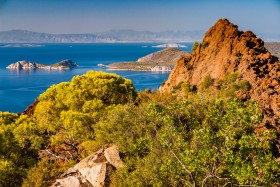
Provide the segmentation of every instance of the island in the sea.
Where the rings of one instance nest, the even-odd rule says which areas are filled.
[[[50,65],[46,65],[34,62],[27,61],[25,60],[16,62],[16,63],[11,64],[5,68],[9,69],[22,70],[20,69],[32,70],[36,69],[53,70],[64,70],[71,69],[77,67],[79,65],[71,60],[66,59],[54,64]]]
[[[186,48],[187,46],[181,44],[175,43],[165,43],[167,44],[162,44],[154,46],[151,47],[158,48]]]
[[[162,50],[148,55],[138,59],[136,62],[126,62],[114,63],[107,66],[108,69],[115,70],[122,70],[143,71],[171,71],[178,60],[184,56],[189,56],[190,54],[191,53],[175,48],[167,48]]]
[[[13,47],[17,48],[22,47],[44,47],[45,45],[38,44],[34,44],[26,43],[27,44],[21,43],[12,43],[14,44],[9,44],[1,45],[0,47],[3,48],[8,48]]]

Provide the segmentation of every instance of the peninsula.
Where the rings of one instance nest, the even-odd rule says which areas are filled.
[[[18,70],[22,69],[29,70],[39,69],[50,70],[62,70],[71,69],[79,66],[74,62],[70,60],[67,59],[51,65],[46,65],[38,63],[27,61],[25,60],[16,62],[16,63],[11,64],[5,68],[10,69],[14,69]]]
[[[143,71],[171,71],[178,60],[184,56],[189,56],[190,54],[191,53],[175,48],[167,48],[160,51],[153,53],[150,54],[140,58],[135,62],[125,62],[115,63],[108,65],[107,69],[118,70],[122,70]]]

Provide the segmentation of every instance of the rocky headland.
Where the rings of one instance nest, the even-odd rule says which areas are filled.
[[[190,55],[190,53],[176,48],[167,48],[162,50],[145,56],[140,58],[135,62],[128,62],[114,63],[109,65],[108,68],[110,69],[119,70],[123,70],[144,71],[171,71],[173,68],[175,64],[181,57]]]
[[[245,98],[257,101],[261,109],[264,116],[263,123],[263,128],[274,128],[280,136],[280,112],[279,108],[280,104],[280,63],[277,57],[274,56],[265,48],[264,41],[256,36],[253,32],[249,31],[244,32],[238,30],[238,26],[231,23],[226,19],[220,19],[216,24],[207,31],[202,42],[191,56],[183,57],[177,62],[174,69],[165,83],[159,90],[162,92],[169,92],[182,81],[187,81],[192,85],[199,87],[205,79],[205,78],[210,76],[214,80],[222,80],[226,75],[234,72],[238,72],[238,79],[248,81],[252,88],[246,93],[238,94]],[[280,141],[278,137],[278,150],[280,150]],[[216,83],[216,89],[220,88]]]
[[[20,70],[22,69],[27,70],[43,69],[44,70],[62,70],[71,69],[79,66],[74,62],[70,60],[64,60],[54,64],[50,65],[46,65],[34,62],[29,62],[31,61],[22,60],[24,61],[19,61],[15,63],[11,64],[5,68],[9,69]]]

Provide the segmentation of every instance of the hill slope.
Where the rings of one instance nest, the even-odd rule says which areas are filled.
[[[205,78],[210,76],[212,78],[217,80],[222,79],[228,74],[234,72],[238,72],[239,76],[238,78],[249,82],[252,87],[248,95],[249,97],[258,102],[264,115],[263,124],[268,128],[272,126],[277,130],[278,134],[280,134],[280,112],[279,108],[280,104],[280,100],[279,96],[280,92],[280,64],[277,57],[271,55],[271,54],[264,46],[264,42],[251,31],[239,31],[237,26],[231,23],[226,19],[220,19],[214,26],[209,29],[200,45],[196,49],[194,54],[190,56],[181,58],[177,63],[174,69],[165,83],[165,85],[160,88],[161,93],[165,91],[170,92],[174,86],[178,85],[182,81],[189,81],[189,83],[198,87],[200,86]]]
[[[176,48],[167,48],[160,51],[153,53],[150,54],[140,58],[135,62],[128,62],[114,63],[109,65],[110,70],[111,69],[122,69],[140,71],[140,70],[151,71],[159,71],[163,68],[167,71],[171,71],[175,64],[181,57],[190,55],[190,53],[181,50]]]

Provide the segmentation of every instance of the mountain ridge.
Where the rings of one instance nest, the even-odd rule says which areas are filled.
[[[0,31],[0,43],[111,43],[134,42],[186,42],[201,41],[205,32],[201,30],[185,31],[163,31],[159,32],[147,31],[137,31],[130,29],[118,29],[101,32],[94,33],[60,34],[54,34],[43,32],[36,32],[24,30],[16,29],[14,30],[4,31]],[[273,41],[275,42],[280,41],[280,34],[269,34],[261,33],[260,36],[266,39],[265,40],[270,42]]]

